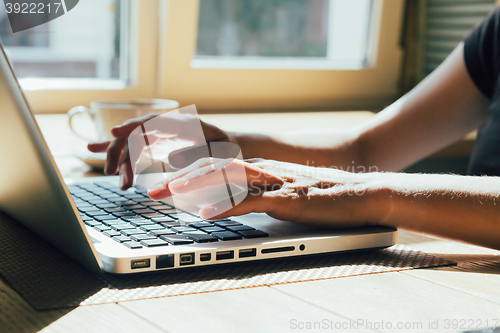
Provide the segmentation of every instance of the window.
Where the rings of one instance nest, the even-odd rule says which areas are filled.
[[[163,3],[164,8],[160,10],[162,23],[159,48],[159,80],[158,90],[160,97],[178,100],[182,105],[195,104],[201,112],[219,110],[340,109],[357,109],[382,106],[393,101],[398,92],[398,83],[402,53],[399,43],[404,4],[404,0],[254,0],[172,0]]]
[[[6,52],[12,63],[16,74],[24,86],[29,86],[31,78],[96,78],[104,80],[120,80],[126,83],[128,66],[127,57],[129,50],[125,48],[129,39],[126,28],[128,23],[128,1],[110,0],[87,0],[81,2],[75,9],[76,15],[63,15],[56,19],[30,29],[14,33],[10,32],[10,26],[6,12],[0,11],[0,36],[5,47]],[[120,21],[125,21],[123,26]],[[63,11],[63,7],[57,10]]]
[[[158,1],[122,0],[82,0],[72,9],[61,16],[46,23],[30,29],[14,33],[13,34],[5,10],[0,10],[0,35],[8,56],[31,105],[34,112],[66,112],[71,107],[79,104],[88,105],[92,100],[108,98],[143,97],[155,97],[155,75],[158,28]]]
[[[75,105],[87,105],[93,100],[109,98],[153,97],[175,99],[182,105],[196,104],[200,112],[217,110],[340,109],[356,109],[371,108],[391,102],[397,94],[402,51],[399,44],[404,0],[143,0],[85,0],[56,20],[21,33],[11,33],[4,17],[0,17],[0,35],[34,112],[65,112]]]
[[[207,0],[200,2],[197,36],[197,46],[195,56],[191,62],[192,68],[238,68],[301,69],[361,69],[368,64],[368,47],[370,43],[370,29],[372,0],[352,0],[348,1],[336,0],[274,0],[266,1],[228,0]]]

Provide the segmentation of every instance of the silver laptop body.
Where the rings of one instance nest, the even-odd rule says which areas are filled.
[[[134,249],[129,248],[84,222],[75,202],[81,203],[82,199],[73,199],[69,189],[82,185],[116,187],[118,177],[103,177],[68,180],[66,185],[45,142],[23,93],[8,61],[2,46],[0,47],[0,209],[91,270],[98,273],[106,272],[123,274],[172,269],[285,257],[374,248],[382,248],[394,245],[397,237],[397,229],[378,227],[338,230],[321,228],[276,220],[264,214],[250,214],[230,219],[235,222],[263,231],[268,237],[197,243],[151,247],[144,246]],[[134,194],[135,189],[129,189],[130,193]]]

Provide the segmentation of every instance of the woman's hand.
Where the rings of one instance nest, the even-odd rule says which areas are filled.
[[[119,172],[120,178],[120,186],[123,190],[133,185],[133,167],[136,161],[132,161],[127,143],[128,136],[138,127],[159,115],[160,114],[149,114],[144,116],[127,120],[121,125],[115,127],[110,131],[114,138],[111,140],[89,144],[88,149],[92,152],[107,152],[107,156],[104,171],[106,175],[113,175]],[[188,139],[184,137],[194,131],[188,130],[201,123],[204,138],[207,142],[214,141],[224,141],[235,142],[235,137],[231,134],[227,133],[216,127],[200,120],[195,116],[191,114],[170,113],[158,117],[158,121],[153,122],[154,128],[148,128],[148,138],[162,138],[167,140],[177,138]]]
[[[258,159],[244,161],[234,160],[228,163],[222,163],[213,159],[202,159],[190,166],[171,175],[165,180],[148,191],[149,196],[155,200],[160,200],[175,194],[180,194],[201,189],[208,186],[219,185],[222,178],[215,173],[223,167],[229,179],[234,179],[243,167],[246,173],[246,184],[248,188],[248,194],[244,200],[227,211],[227,205],[221,202],[201,208],[200,213],[202,218],[218,219],[255,212],[265,213],[277,219],[328,226],[343,227],[359,227],[375,223],[378,219],[377,214],[382,212],[383,206],[374,204],[373,195],[376,191],[372,185],[373,174],[358,174],[332,169],[311,167],[289,163]]]

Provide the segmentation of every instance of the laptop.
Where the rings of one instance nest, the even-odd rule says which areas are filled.
[[[393,228],[375,227],[335,230],[277,220],[263,214],[252,214],[216,221],[206,221],[192,213],[181,223],[172,202],[159,202],[149,199],[145,189],[136,186],[124,191],[119,189],[117,176],[98,177],[64,181],[48,148],[2,47],[0,45],[0,210],[30,229],[84,266],[96,273],[106,272],[120,274],[137,273],[260,260],[366,249],[384,248],[396,244],[397,230]]]

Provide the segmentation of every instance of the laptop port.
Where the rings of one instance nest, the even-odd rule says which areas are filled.
[[[211,253],[202,253],[204,254],[200,254],[200,261],[210,261],[211,259]]]
[[[232,251],[221,251],[216,253],[216,260],[222,260],[233,259],[234,257],[234,251],[230,250]]]
[[[263,254],[275,253],[282,252],[294,251],[295,249],[295,247],[293,246],[288,246],[284,247],[280,247],[274,248],[262,249],[261,252]]]
[[[181,266],[186,265],[190,265],[194,264],[194,253],[186,253],[184,254],[180,254],[180,258],[179,263]]]
[[[144,268],[150,267],[150,259],[140,259],[138,260],[132,260],[131,263],[131,269]]]
[[[168,254],[170,255],[162,255],[156,256],[156,269],[174,267],[174,255],[172,254]]]
[[[249,249],[240,249],[239,252],[239,258],[254,257],[256,256],[256,248],[251,248]]]

